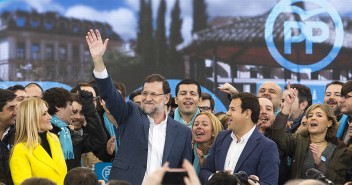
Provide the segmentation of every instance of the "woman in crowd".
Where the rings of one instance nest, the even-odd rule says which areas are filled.
[[[218,134],[222,129],[222,125],[220,121],[211,113],[207,112],[200,112],[196,117],[194,122],[192,126],[193,150],[194,157],[193,162],[193,166],[195,167],[197,174],[199,173],[200,169],[200,167],[204,165],[208,152],[212,145],[215,140],[215,139]]]
[[[290,179],[307,179],[314,178],[307,171],[317,170],[327,178],[335,183],[340,184],[345,182],[346,172],[347,168],[351,165],[351,156],[344,145],[338,145],[336,136],[337,122],[333,110],[328,105],[320,104],[315,104],[309,107],[306,113],[308,133],[303,135],[299,134],[294,135],[286,134],[286,125],[289,111],[297,93],[295,89],[288,88],[285,92],[283,106],[280,113],[276,117],[275,121],[273,125],[272,138],[278,145],[281,150],[292,158],[290,174]]]
[[[24,101],[20,104],[16,119],[16,125],[15,144],[10,157],[10,168],[14,184],[18,185],[28,178],[35,177],[46,178],[60,185],[62,185],[67,172],[67,168],[62,150],[60,145],[60,141],[56,135],[49,132],[53,127],[50,122],[51,118],[50,114],[48,114],[48,110],[46,102],[38,98],[31,98]]]

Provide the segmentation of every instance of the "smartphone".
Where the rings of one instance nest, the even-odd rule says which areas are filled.
[[[169,169],[165,174],[162,181],[162,185],[185,185],[184,181],[184,177],[188,175],[185,169],[181,169],[175,168],[173,169]]]

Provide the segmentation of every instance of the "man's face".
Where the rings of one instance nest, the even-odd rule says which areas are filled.
[[[202,112],[208,112],[213,113],[213,110],[211,110],[211,105],[210,100],[206,99],[202,100],[198,102],[198,106]]]
[[[175,101],[178,106],[181,113],[187,115],[193,115],[196,113],[198,104],[200,100],[200,96],[198,93],[198,89],[197,85],[193,84],[183,84],[179,86],[179,90],[175,98]]]
[[[18,102],[15,98],[14,100],[7,102],[0,113],[0,124],[3,126],[8,127],[14,125],[15,125],[16,121],[17,108],[16,107]]]
[[[143,87],[142,96],[142,108],[146,114],[151,116],[162,113],[165,111],[165,106],[167,103],[169,99],[169,94],[165,94],[163,93],[162,82],[152,82],[148,83],[145,83]]]
[[[232,100],[229,106],[229,109],[227,113],[228,119],[228,130],[229,128],[232,132],[236,133],[241,131],[243,126],[242,125],[246,115],[244,110],[242,113],[241,102],[242,101],[238,98]]]
[[[75,130],[77,130],[81,129],[85,121],[85,118],[82,111],[82,105],[75,101],[73,101],[72,104],[72,109],[73,115],[71,116],[71,120],[70,124],[73,125]]]
[[[334,113],[339,112],[339,108],[338,104],[340,100],[341,94],[342,85],[337,84],[333,84],[329,86],[328,86],[325,92],[324,101],[324,103],[330,106],[336,112]]]
[[[35,97],[42,98],[43,91],[42,93],[42,91],[39,87],[35,86],[28,86],[30,87],[26,87],[25,90],[28,96],[31,97]]]
[[[346,94],[348,95],[345,96],[341,96],[340,101],[340,106],[341,112],[351,117],[352,115],[352,91]]]
[[[281,103],[282,94],[282,90],[281,87],[277,84],[273,82],[265,82],[267,83],[263,83],[259,88],[258,93],[258,97],[263,97],[268,98],[273,104],[274,110],[275,112],[280,105]]]
[[[293,120],[297,119],[300,115],[304,113],[304,110],[303,105],[302,105],[299,103],[298,94],[297,95],[295,98],[294,102],[292,104],[289,115],[289,120],[293,121]]]
[[[27,95],[26,91],[22,90],[18,90],[15,92],[16,96],[16,101],[20,102],[19,103],[23,101],[28,98],[28,93]]]
[[[142,100],[142,96],[140,95],[138,95],[134,97],[132,101],[138,105],[141,106]]]
[[[57,115],[59,119],[60,119],[66,123],[69,124],[71,121],[71,116],[73,115],[72,108],[72,102],[66,102],[66,106],[61,108],[57,108],[58,110],[55,114]]]
[[[97,104],[96,97],[96,93],[94,89],[95,88],[93,88],[89,86],[82,86],[81,88],[80,86],[81,90],[84,90],[92,93],[93,95],[93,102],[96,108]]]
[[[274,121],[275,117],[273,106],[272,102],[269,99],[265,98],[259,98],[260,110],[260,114],[257,125],[261,130],[264,130],[270,127]]]

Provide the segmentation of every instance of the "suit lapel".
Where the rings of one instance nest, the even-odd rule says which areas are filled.
[[[143,123],[144,128],[145,140],[148,148],[149,137],[148,139],[149,135],[149,131],[150,125],[151,124],[149,120],[148,116],[144,117],[147,119],[143,119],[144,125]]]
[[[219,165],[218,163],[219,168],[217,169],[222,170],[224,170],[224,166],[227,154],[232,141],[233,140],[231,136],[231,131],[230,134],[226,135],[223,143],[221,147],[220,155],[219,160]]]
[[[166,137],[165,142],[163,155],[162,164],[167,160],[170,153],[171,149],[173,146],[174,141],[177,140],[177,136],[179,131],[177,128],[176,130],[177,124],[176,122],[169,121],[173,118],[169,117],[168,116],[166,132]]]
[[[252,152],[256,147],[260,138],[259,132],[256,127],[255,129],[250,137],[247,142],[238,160],[238,161],[234,170],[234,172],[237,172],[239,168],[243,165],[244,161],[250,156]]]
[[[51,148],[58,148],[52,145],[53,144],[49,139],[50,135],[49,137],[47,136],[53,158],[51,158],[49,155],[41,145],[37,146],[33,151],[33,155],[37,158],[38,161],[40,161],[51,168],[59,174],[61,174],[60,173],[57,168],[57,166],[54,160],[55,155],[57,151],[56,151]]]

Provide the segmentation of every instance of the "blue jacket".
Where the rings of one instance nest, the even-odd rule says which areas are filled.
[[[267,138],[262,134],[261,134],[256,127],[246,144],[239,158],[233,173],[236,173],[242,171],[246,172],[249,175],[255,175],[259,177],[260,184],[263,185],[269,184],[274,185],[278,185],[279,171],[279,163],[280,163],[277,145],[271,140]],[[207,183],[209,176],[218,171],[224,171],[224,165],[229,148],[232,141],[231,132],[233,132],[229,130],[220,132],[210,150],[205,164],[201,170],[199,175],[203,185]]]
[[[125,180],[134,185],[138,185],[142,184],[147,165],[148,147],[148,138],[150,122],[146,114],[134,103],[130,101],[126,102],[120,93],[115,88],[110,77],[103,79],[96,79],[101,98],[105,101],[107,107],[119,124],[120,146],[112,165],[109,179],[114,179]],[[191,130],[186,126],[168,117],[167,122],[165,145],[163,154],[162,163],[169,161],[169,168],[177,168],[181,167],[184,159],[192,160],[192,150],[191,141],[192,137]]]

